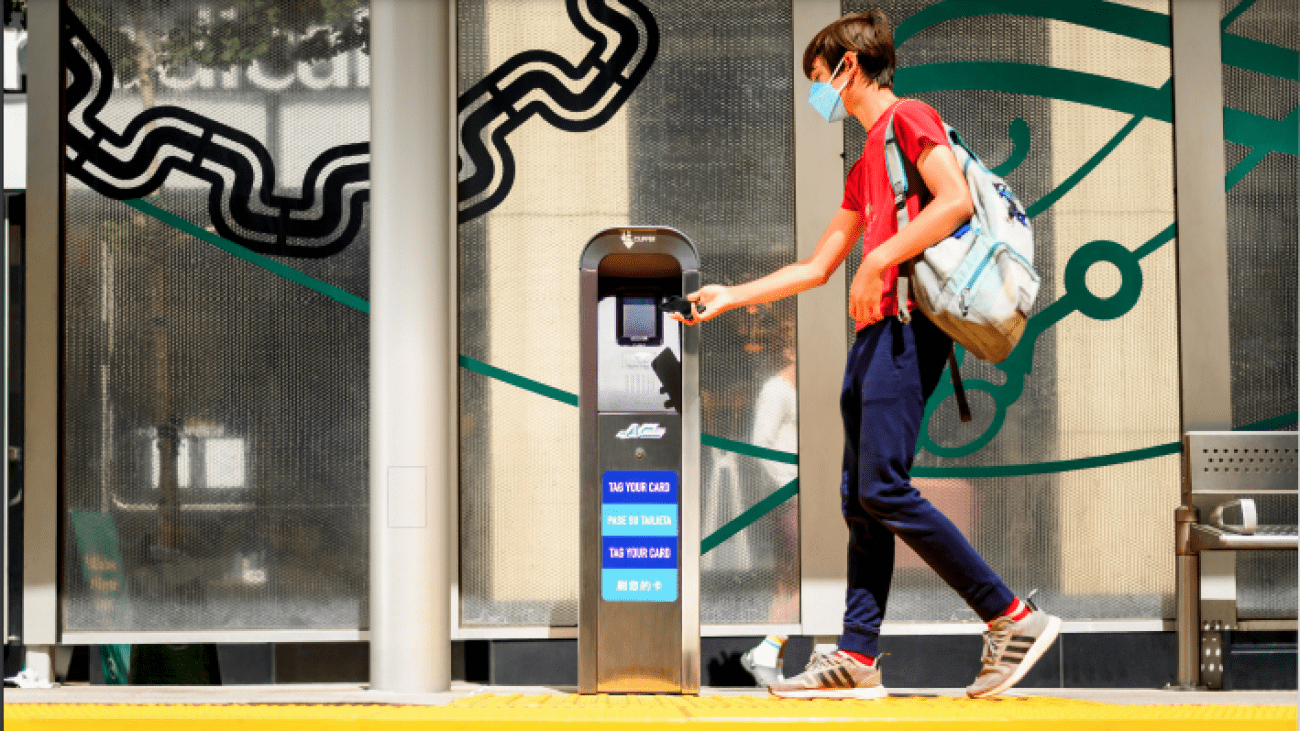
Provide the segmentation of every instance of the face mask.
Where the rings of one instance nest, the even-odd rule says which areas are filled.
[[[840,95],[849,82],[847,78],[838,90],[829,82],[814,82],[810,91],[809,102],[813,107],[826,121],[831,123],[843,120],[848,116]],[[833,81],[843,62],[843,57],[829,77]]]

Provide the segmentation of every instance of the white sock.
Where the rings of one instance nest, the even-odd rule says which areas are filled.
[[[751,657],[755,665],[766,667],[776,667],[783,646],[786,640],[784,636],[769,635],[757,646],[751,650]]]

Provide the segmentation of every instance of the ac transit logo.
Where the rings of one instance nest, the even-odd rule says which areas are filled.
[[[632,423],[623,430],[617,433],[615,437],[619,439],[660,439],[666,434],[667,429],[656,423],[648,423],[642,424]]]
[[[654,242],[657,238],[653,235],[633,235],[631,231],[625,230],[621,233],[621,241],[626,248],[632,248],[635,243],[647,243]]]

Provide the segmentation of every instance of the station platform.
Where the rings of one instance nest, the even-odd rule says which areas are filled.
[[[1259,731],[1297,729],[1297,695],[1295,691],[1190,692],[1116,689],[1029,689],[986,700],[968,700],[960,689],[892,689],[889,697],[878,701],[780,700],[760,690],[706,689],[698,697],[658,696],[577,695],[571,688],[507,687],[457,683],[446,693],[413,695],[372,692],[358,685],[278,685],[274,686],[166,687],[67,685],[51,689],[5,689],[4,724],[12,731],[126,731],[239,729],[249,731],[392,729],[401,731],[467,729],[547,729],[576,731],[670,727],[724,729],[760,727],[766,730],[859,723],[916,731],[927,729],[1132,729],[1136,731],[1189,731],[1246,727]]]

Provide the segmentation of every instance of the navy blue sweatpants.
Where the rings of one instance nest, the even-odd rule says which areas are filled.
[[[910,474],[926,401],[941,377],[952,340],[917,311],[908,325],[891,316],[860,331],[849,353],[841,399],[845,444],[841,489],[843,514],[850,530],[846,606],[840,648],[877,656],[878,637],[887,602],[895,560],[895,535],[905,542],[959,594],[984,621],[990,621],[1015,599],[1011,592],[954,525],[911,485]]]

